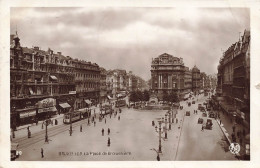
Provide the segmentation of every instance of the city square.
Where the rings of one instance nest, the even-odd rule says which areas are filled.
[[[220,9],[192,9],[187,13],[180,9],[149,8],[108,8],[104,9],[82,8],[11,8],[10,60],[10,136],[11,156],[10,160],[15,161],[227,161],[250,160],[250,37],[249,10],[243,8],[230,10],[226,8]],[[241,20],[241,24],[236,23],[234,16]],[[219,26],[225,26],[221,31]],[[159,16],[164,16],[162,20]]]

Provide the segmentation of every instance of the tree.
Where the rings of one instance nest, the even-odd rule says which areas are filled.
[[[149,101],[150,97],[149,91],[148,90],[144,90],[143,95],[143,101]]]
[[[131,92],[129,100],[132,102],[136,102],[137,100],[137,95],[135,91]]]
[[[179,98],[176,92],[172,92],[168,97],[169,101],[173,103],[175,102],[179,102]]]
[[[143,100],[143,96],[142,92],[138,90],[139,91],[136,91],[137,102],[138,101],[142,101]]]
[[[167,92],[163,92],[163,101],[169,101],[169,96]]]

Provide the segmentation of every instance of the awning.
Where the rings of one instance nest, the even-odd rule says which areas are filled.
[[[53,80],[57,80],[57,77],[53,75],[50,75],[50,78]]]
[[[63,103],[59,104],[62,108],[70,108],[71,106],[67,103]]]
[[[86,100],[84,101],[88,104],[89,104],[93,103],[89,100]]]

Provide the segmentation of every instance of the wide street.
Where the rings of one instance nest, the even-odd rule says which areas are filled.
[[[166,111],[146,111],[123,108],[122,113],[117,113],[117,116],[112,115],[110,119],[109,114],[100,122],[96,117],[96,124],[87,125],[87,119],[73,123],[73,133],[71,137],[69,134],[69,125],[62,125],[55,127],[49,131],[51,141],[48,143],[44,143],[44,133],[33,135],[31,139],[23,138],[19,143],[23,144],[23,141],[27,141],[24,145],[20,145],[20,149],[23,153],[17,160],[22,160],[26,161],[37,160],[55,161],[62,160],[81,161],[85,160],[90,161],[151,161],[156,161],[156,150],[158,150],[159,138],[158,131],[155,130],[155,126],[151,126],[153,120],[158,128],[158,120],[165,116]],[[199,101],[188,108],[186,102],[180,102],[184,106],[184,110],[178,110],[177,117],[179,122],[171,124],[171,130],[167,130],[168,139],[164,139],[165,132],[162,133],[162,152],[160,156],[161,161],[184,160],[234,160],[235,158],[229,151],[225,152],[223,146],[227,146],[223,140],[223,134],[213,118],[213,129],[201,131],[201,124],[197,124],[198,119],[202,115],[198,110],[198,114],[193,114],[193,110],[197,109],[198,103],[202,103],[207,97],[199,96]],[[191,116],[184,116],[186,111],[191,111]],[[41,147],[44,151],[44,158],[41,158]],[[111,141],[111,144],[108,148],[107,143],[109,137]],[[109,127],[111,131],[110,135],[106,132]],[[102,137],[102,127],[106,131]],[[80,133],[80,124],[84,129]],[[29,141],[35,142],[30,145]],[[162,127],[165,125],[162,122]],[[118,118],[120,115],[120,121]]]
[[[198,114],[193,113],[194,109],[197,109],[198,104],[203,104],[207,97],[200,95],[198,101],[190,107],[188,107],[186,111],[190,111],[192,116],[186,116],[184,120],[180,142],[177,156],[175,160],[235,160],[235,158],[228,150],[228,144],[224,140],[224,136],[220,128],[215,119],[212,119],[213,123],[212,130],[205,129],[201,132],[202,124],[198,124],[198,118],[203,118],[204,124],[209,117],[202,117],[202,113],[198,109]],[[227,152],[223,151],[227,149]]]

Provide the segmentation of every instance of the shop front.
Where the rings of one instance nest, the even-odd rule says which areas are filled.
[[[34,122],[36,117],[36,108],[27,108],[23,109],[17,109],[16,112],[18,115],[18,119],[17,121],[18,125],[23,125],[30,124]]]
[[[59,106],[61,107],[59,113],[62,112],[60,113],[65,113],[69,112],[69,111],[71,107],[68,103],[60,103]]]
[[[57,114],[56,103],[56,99],[51,98],[47,98],[43,100],[42,100],[37,103],[38,107],[37,112],[36,110],[37,119],[39,120],[43,120],[52,116],[56,114]]]

